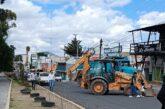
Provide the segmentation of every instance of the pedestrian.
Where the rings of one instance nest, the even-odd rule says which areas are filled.
[[[165,109],[165,74],[163,77],[163,83],[161,88],[157,96],[157,98],[160,102],[162,104],[162,108],[160,109]]]
[[[136,95],[136,97],[141,97],[140,94],[135,85],[136,83],[136,79],[137,73],[135,72],[132,77],[131,80],[130,88],[131,90],[129,97],[133,97],[133,95]]]
[[[36,78],[37,74],[36,76],[35,72],[31,72],[30,77],[31,79],[32,89],[35,90]]]
[[[49,87],[50,91],[53,91],[55,86],[55,77],[52,71],[51,71],[48,76],[49,80]]]

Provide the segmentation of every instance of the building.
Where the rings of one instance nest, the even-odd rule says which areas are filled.
[[[135,55],[134,57],[134,55],[130,55],[130,53],[128,52],[122,52],[121,55],[123,57],[127,57],[130,62],[130,65],[134,67],[136,67]],[[142,57],[142,55],[136,55],[137,60],[138,62],[141,61]],[[137,69],[140,70],[142,70],[142,64],[140,63],[137,64]]]
[[[20,63],[24,65],[25,72],[26,71],[28,71],[30,67],[29,60],[27,63],[27,54],[18,54],[20,55],[16,55],[14,61],[15,66],[17,66],[17,64],[21,64]]]
[[[14,73],[16,77],[16,78],[20,78],[21,76],[21,72],[23,71],[27,72],[26,71],[28,72],[30,68],[29,60],[28,62],[27,59],[27,54],[18,54],[20,55],[15,55],[14,62]]]
[[[37,53],[32,53],[31,56],[31,69],[46,71],[55,71],[57,63],[60,62],[65,62],[65,58],[63,57],[61,57],[49,52],[39,52]]]
[[[160,25],[156,25],[143,28],[132,30],[128,32],[132,32],[133,42],[134,43],[130,44],[130,54],[135,56],[136,67],[139,63],[143,64],[143,66],[146,76],[147,79],[154,81],[161,81],[161,78],[164,73],[165,75],[165,24],[158,24]],[[139,34],[141,38],[142,39],[146,39],[146,41],[143,41],[135,42],[135,33],[137,33],[137,32],[141,33]],[[137,58],[138,55],[142,55],[142,57],[141,61],[138,61]],[[142,33],[143,32],[145,33]]]

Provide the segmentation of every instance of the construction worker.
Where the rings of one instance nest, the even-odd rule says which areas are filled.
[[[141,91],[140,89],[141,93],[141,96],[144,97],[145,95],[145,88],[143,80],[141,84],[142,84]]]
[[[157,98],[160,102],[162,104],[162,108],[160,109],[165,109],[165,74],[163,77],[163,82],[162,87],[159,92],[157,96]]]
[[[133,95],[136,95],[136,97],[141,97],[140,94],[135,85],[136,81],[136,77],[137,73],[135,72],[132,77],[131,80],[130,89],[131,87],[131,92],[129,96],[129,97],[133,97]]]

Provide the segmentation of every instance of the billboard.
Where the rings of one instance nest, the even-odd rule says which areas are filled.
[[[108,55],[109,56],[119,56],[122,51],[122,46],[115,46],[117,47],[109,48],[111,47],[104,48],[104,54]]]

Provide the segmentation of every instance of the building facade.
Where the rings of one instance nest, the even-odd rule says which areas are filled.
[[[158,24],[160,25],[156,25],[147,27],[134,30],[130,31],[132,34],[133,38],[133,42],[130,46],[130,54],[135,56],[136,66],[138,63],[142,63],[147,79],[153,81],[161,81],[162,79],[162,75],[164,75],[165,73],[165,24]],[[140,32],[141,39],[145,39],[148,41],[139,42],[135,42],[135,34],[136,32]],[[137,58],[138,55],[142,55],[142,57],[141,61],[138,61]],[[142,37],[142,32],[145,32],[143,36]],[[154,36],[154,38],[152,37],[150,36]]]
[[[37,53],[32,53],[31,56],[31,69],[46,71],[55,71],[57,63],[60,62],[65,62],[65,58],[63,57],[61,57],[49,52],[39,52]]]

